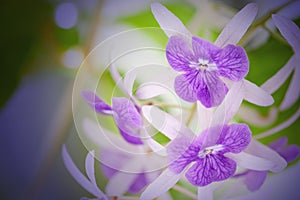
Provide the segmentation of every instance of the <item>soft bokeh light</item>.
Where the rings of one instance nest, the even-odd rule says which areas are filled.
[[[65,52],[62,57],[62,61],[64,65],[65,66],[69,68],[75,68],[79,67],[83,60],[84,56],[82,52],[78,49],[70,49]]]
[[[58,26],[62,28],[67,29],[74,27],[76,25],[78,18],[78,10],[74,3],[63,3],[57,6],[55,13],[55,21]]]

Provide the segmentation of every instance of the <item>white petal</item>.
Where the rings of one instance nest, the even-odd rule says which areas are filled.
[[[211,185],[213,184],[208,185],[203,187],[198,187],[198,200],[213,200],[213,189]]]
[[[160,95],[168,92],[169,90],[165,87],[164,87],[158,83],[154,82],[148,82],[141,85],[140,86],[137,90],[136,93],[136,97],[140,99],[149,99]]]
[[[172,13],[169,10],[159,3],[154,3],[152,4],[151,5],[151,9],[154,16],[160,26],[164,31],[167,36],[170,37],[173,35],[177,35],[179,34],[191,39],[192,35],[186,28],[180,20]]]
[[[245,91],[244,93],[243,82],[241,81],[237,82],[234,82],[231,87],[229,91],[226,95],[223,101],[219,107],[217,108],[215,112],[211,123],[211,127],[213,127],[219,125],[228,124],[233,117],[237,112],[242,102],[244,95]]]
[[[169,114],[165,112],[154,106],[143,106],[142,109],[143,116],[147,119],[148,122],[152,125],[158,130],[164,134],[169,138],[172,139],[176,138],[178,134],[180,134],[185,135],[189,137],[194,135],[189,128],[188,129],[185,125]]]
[[[123,93],[128,94],[128,92],[123,82],[123,80],[119,73],[117,68],[113,62],[110,66],[110,69],[109,67],[111,75],[117,85],[122,91]]]
[[[255,18],[256,14],[257,14],[258,8],[256,4],[255,3],[251,3],[246,6],[234,16],[231,20],[225,27],[217,39],[215,43],[218,47],[223,47],[229,44],[236,44],[240,40],[247,30]]]
[[[273,16],[272,14],[272,19],[273,19],[275,24],[281,33],[291,46],[298,57],[300,56],[300,30],[298,26],[291,20],[287,18],[283,17],[279,15],[274,14]]]
[[[141,132],[143,139],[143,140],[151,149],[153,151],[158,154],[162,156],[166,156],[167,155],[166,148],[159,143],[153,139],[151,137],[148,132],[149,131],[145,129],[147,128],[143,128]]]
[[[271,109],[268,115],[269,116],[263,116],[255,109],[245,105],[242,105],[238,111],[237,114],[238,117],[244,121],[252,125],[254,125],[260,127],[265,127],[274,123],[277,118],[278,114],[278,109],[274,107],[272,108]]]
[[[124,86],[126,90],[128,95],[131,97],[132,97],[132,93],[134,82],[136,78],[136,72],[137,74],[136,70],[132,70],[130,71],[125,74],[123,82],[124,82]]]
[[[143,172],[143,168],[142,170],[143,165],[137,160],[133,159],[126,163],[119,172],[116,172],[114,176],[110,178],[106,187],[106,193],[110,196],[119,196],[125,194],[133,183],[136,178],[137,178],[138,174],[139,173]],[[126,171],[132,171],[137,173],[131,173]]]
[[[99,147],[104,148],[115,148],[117,151],[119,148],[130,152],[136,152],[136,146],[128,143],[124,140],[117,136],[117,135],[102,127],[98,124],[91,120],[87,118],[83,120],[83,129],[84,133],[89,139],[91,141]]]
[[[247,101],[260,106],[269,106],[273,104],[274,102],[274,100],[272,96],[262,89],[256,85],[246,80],[243,80],[243,83],[245,91],[244,99],[247,100]]]
[[[274,164],[272,161],[259,157],[243,152],[236,154],[230,153],[226,154],[226,157],[228,157],[232,159],[236,162],[238,166],[243,168],[248,169],[260,171],[266,171],[271,169],[274,168]]]
[[[294,72],[293,77],[291,81],[288,89],[286,93],[283,101],[280,106],[280,110],[285,110],[289,108],[299,99],[300,93],[300,67],[298,66],[297,66]]]
[[[257,141],[253,139],[252,140],[249,145],[246,149],[245,152],[251,154],[268,160],[274,163],[274,165],[270,170],[274,172],[279,172],[283,170],[286,167],[287,163],[277,152],[265,145],[264,145]]]
[[[106,200],[107,200],[107,198],[99,188],[94,185],[81,173],[72,160],[65,146],[65,144],[62,149],[62,155],[64,163],[66,167],[75,180],[84,188],[89,192],[100,199],[103,198]]]
[[[178,181],[182,175],[185,171],[179,174],[172,173],[168,168],[161,173],[161,175],[150,184],[149,185],[141,195],[141,200],[146,200],[153,199],[163,194],[173,187]]]
[[[291,74],[293,70],[296,66],[297,62],[296,56],[295,55],[291,57],[284,67],[283,67],[273,76],[269,79],[262,85],[261,84],[261,88],[270,94],[274,93],[287,79]]]
[[[258,139],[266,137],[276,133],[278,133],[285,128],[287,128],[288,127],[298,119],[300,115],[300,109],[298,109],[296,113],[293,116],[283,123],[267,131],[260,134],[254,136],[254,138]]]
[[[202,131],[208,128],[210,123],[211,123],[213,117],[214,109],[212,108],[207,108],[203,106],[200,102],[197,102],[197,111],[199,122],[198,121],[201,131]]]
[[[94,150],[90,151],[86,157],[85,164],[85,168],[87,175],[91,182],[95,185],[97,185],[96,182],[95,176],[94,165],[94,151],[92,151]]]
[[[172,200],[172,198],[169,192],[167,192],[163,194],[156,199],[158,200]]]

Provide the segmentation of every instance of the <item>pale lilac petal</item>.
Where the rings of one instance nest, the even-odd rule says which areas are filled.
[[[127,92],[126,94],[128,94],[130,98],[131,97],[132,97],[133,88],[134,82],[136,78],[136,72],[137,74],[136,70],[132,70],[128,72],[127,72],[124,77],[123,84],[124,82],[124,86]]]
[[[85,168],[87,175],[91,182],[92,183],[97,187],[96,179],[95,178],[94,161],[94,151],[90,151],[86,157],[85,164]]]
[[[167,192],[161,195],[162,196],[157,197],[157,200],[173,200],[173,199],[169,192]]]
[[[261,188],[261,187],[265,181],[267,177],[268,173],[268,171],[256,171],[250,170],[250,172],[249,170],[245,176],[245,178],[244,182],[249,190],[252,192],[256,191]]]
[[[253,139],[252,140],[249,145],[245,151],[245,152],[268,160],[272,162],[273,164],[273,165],[270,170],[274,172],[279,172],[283,170],[287,165],[287,162],[275,151],[267,146],[264,145],[259,142],[258,142]]]
[[[114,63],[112,63],[109,68],[110,69],[110,73],[113,79],[118,86],[122,91],[124,94],[128,94],[128,91],[125,86],[122,78],[120,74],[117,69],[117,68]]]
[[[166,156],[167,155],[166,148],[151,137],[148,132],[145,128],[142,128],[142,134],[144,143],[147,144],[150,149],[157,154],[162,156]]]
[[[275,24],[281,33],[291,46],[298,57],[300,56],[300,31],[298,26],[291,20],[285,17],[275,14],[273,15],[272,16],[272,20],[273,18]]]
[[[134,182],[138,176],[139,173],[138,174],[134,173],[126,172],[129,171],[138,172],[143,172],[142,165],[136,163],[140,162],[137,160],[130,160],[132,161],[126,163],[119,172],[115,173],[115,175],[109,179],[108,183],[106,187],[106,193],[110,196],[117,196],[122,195],[128,191],[130,187]]]
[[[247,30],[255,18],[256,14],[257,14],[258,8],[256,4],[255,3],[251,3],[247,5],[242,9],[242,10],[237,13],[225,27],[217,39],[215,43],[218,47],[223,47],[229,44],[236,44],[240,40]]]
[[[169,92],[169,90],[161,85],[157,83],[153,82],[148,82],[141,85],[140,85],[135,94],[138,99],[149,99],[160,95]]]
[[[236,162],[238,166],[243,168],[248,169],[259,171],[267,171],[274,168],[275,164],[275,163],[270,160],[247,153],[243,152],[242,152],[238,154],[229,153],[225,154],[225,156],[230,158]]]
[[[240,153],[242,151],[248,146],[251,140],[251,131],[247,124],[232,124],[231,125],[227,125],[223,128],[219,138],[217,144],[221,144],[225,146],[224,152]]]
[[[202,187],[198,187],[198,200],[213,200],[213,187],[212,189],[211,185],[209,185]]]
[[[187,37],[187,38],[192,37],[192,35],[186,28],[180,20],[172,13],[169,10],[159,3],[154,3],[152,4],[151,5],[151,9],[154,16],[157,21],[162,29],[164,30],[165,34],[169,37],[180,34]]]
[[[196,88],[194,87],[198,87],[197,92],[197,97],[204,106],[208,108],[220,105],[225,97],[228,91],[227,87],[223,81],[213,72],[204,71],[202,74],[202,77],[198,76],[197,79],[203,79],[203,81],[199,80],[197,81],[201,83],[199,86],[195,85],[193,86],[194,91]]]
[[[232,160],[220,154],[209,154],[211,155],[207,155],[204,159],[201,159],[197,160],[195,164],[191,167],[190,167],[186,173],[186,177],[193,185],[202,187],[207,185],[215,181],[219,181],[224,180],[230,177],[235,173],[236,167],[236,163]]]
[[[233,81],[239,81],[244,78],[247,74],[249,70],[249,63],[248,58],[245,51],[242,47],[231,45],[227,45],[226,47],[211,56],[214,62],[217,66],[219,70],[220,75],[225,77]]]
[[[114,148],[115,150],[119,150],[116,148],[120,148],[126,151],[131,152],[136,152],[136,146],[129,143],[119,137],[114,133],[100,126],[100,125],[89,119],[84,119],[83,122],[83,129],[84,133],[90,141],[92,141],[97,147],[102,148]]]
[[[297,60],[295,55],[289,59],[289,60],[285,65],[285,66],[280,69],[277,73],[270,78],[262,85],[261,84],[261,88],[270,94],[274,93],[277,89],[281,87],[283,84],[291,74],[293,70],[296,66],[297,64]]]
[[[244,99],[253,104],[261,106],[269,106],[273,104],[274,102],[274,100],[272,96],[262,89],[253,83],[250,82],[246,80],[243,80],[243,83],[245,91],[244,95]]]
[[[186,75],[182,74],[184,75],[180,75],[175,78],[175,82],[174,85],[175,91],[179,97],[180,97],[184,100],[189,102],[193,102],[197,101],[197,94],[195,89],[196,89],[193,84],[191,84]],[[191,81],[193,81],[192,79]]]
[[[233,84],[229,91],[225,97],[222,103],[216,110],[213,117],[210,127],[217,127],[215,126],[221,125],[228,124],[233,117],[237,112],[242,102],[244,95],[244,93],[242,81],[234,83]]]
[[[179,180],[182,175],[185,172],[183,171],[182,173],[178,174],[176,174],[168,169],[167,169],[163,171],[160,176],[151,183],[140,196],[141,200],[146,200],[153,199],[163,194],[173,187]]]
[[[177,174],[182,172],[187,166],[197,158],[198,153],[200,150],[200,144],[192,145],[191,145],[193,140],[191,138],[183,137],[178,137],[180,138],[176,138],[169,143],[167,147],[169,169]]]
[[[179,71],[188,71],[190,67],[190,62],[192,61],[197,62],[197,61],[191,50],[187,42],[184,38],[177,36],[172,36],[169,40],[166,49],[166,56],[169,63],[174,70]]]
[[[279,132],[284,129],[288,127],[298,119],[300,115],[300,109],[298,109],[296,113],[293,116],[283,123],[265,132],[259,134],[253,137],[257,139],[258,139],[266,137],[274,134]]]
[[[212,108],[207,108],[203,106],[200,102],[197,102],[197,112],[199,121],[198,123],[200,127],[201,132],[202,131],[206,129],[208,129],[209,126],[211,122],[213,117],[214,109]]]
[[[72,160],[64,144],[62,151],[62,153],[63,161],[66,167],[75,180],[84,188],[89,192],[95,196],[99,198],[104,198],[102,199],[108,200],[108,199],[100,189],[94,185],[81,173]]]
[[[286,93],[283,101],[280,106],[280,110],[285,110],[289,108],[299,99],[300,93],[300,68],[298,65],[295,69],[292,80],[291,81],[288,89]],[[299,66],[299,63],[298,64]]]
[[[82,91],[81,94],[82,96],[91,107],[97,112],[104,115],[112,115],[112,110],[110,106],[108,105],[93,92],[91,91]]]
[[[142,126],[142,118],[133,103],[126,98],[122,97],[112,98],[112,108],[114,112],[113,114],[115,122],[119,129],[121,134],[124,138],[126,140],[131,143],[136,144],[143,144],[141,143],[139,130]]]
[[[172,140],[172,139],[176,138],[180,133],[183,136],[193,137],[194,133],[187,127],[185,125],[169,114],[165,112],[154,106],[143,106],[142,109],[143,116],[147,119],[148,122],[152,125],[158,130]]]
[[[249,107],[251,106],[242,105],[238,111],[237,113],[237,117],[242,120],[248,123],[249,124],[254,125],[258,127],[266,127],[272,124],[277,120],[278,114],[278,110],[276,107],[272,107],[269,112],[267,116],[263,115],[258,111],[254,108]]]

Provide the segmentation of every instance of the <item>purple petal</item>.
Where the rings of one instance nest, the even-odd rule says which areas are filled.
[[[172,142],[171,141],[167,147],[168,158],[169,168],[169,169],[177,174],[181,173],[184,169],[186,167],[197,158],[198,153],[200,150],[200,146],[202,146],[198,143],[197,145],[191,145],[192,141],[190,138],[185,137],[175,138]]]
[[[202,74],[197,76],[198,81],[201,85],[194,85],[194,88],[197,88],[197,97],[204,106],[208,108],[220,105],[222,102],[228,91],[228,90],[224,82],[217,76],[215,72],[204,71]]]
[[[282,136],[284,137],[281,137],[275,141],[271,142],[268,146],[274,150],[277,151],[281,148],[287,145],[288,143],[288,138],[286,136]]]
[[[186,40],[185,41],[182,37],[176,36],[172,36],[169,40],[169,41],[166,48],[166,56],[169,63],[174,70],[179,71],[188,71],[190,67],[190,62],[193,61],[197,61],[194,56]]]
[[[133,183],[128,190],[128,194],[129,193],[135,194],[138,193],[146,186],[148,182],[146,178],[146,175],[144,173],[140,173],[142,174],[137,175],[136,179],[133,182]]]
[[[256,4],[252,3],[246,5],[242,10],[237,13],[225,27],[217,39],[215,43],[218,46],[223,47],[227,45],[228,44],[235,44],[240,40],[247,30],[255,18],[256,14],[257,14],[258,8]]]
[[[175,78],[175,82],[174,85],[175,91],[179,97],[180,97],[184,100],[189,102],[193,102],[197,101],[197,97],[196,90],[195,90],[197,87],[193,85],[193,81],[196,81],[194,80],[189,80],[189,76],[184,74],[182,75],[180,75]]]
[[[292,145],[290,145],[286,147],[281,148],[278,152],[287,162],[290,162],[298,158],[299,154],[300,154],[300,150],[299,146],[298,146],[294,144]]]
[[[257,191],[262,186],[265,181],[267,177],[268,172],[266,171],[259,171],[249,170],[245,176],[245,178],[244,182],[249,190],[252,192]]]
[[[196,58],[209,59],[210,61],[210,56],[214,53],[221,50],[222,49],[213,44],[207,41],[197,37],[193,37],[192,40],[192,45],[194,53],[196,57]]]
[[[142,144],[142,142],[139,135],[139,130],[142,126],[142,118],[133,103],[126,98],[122,97],[117,97],[119,98],[113,98],[112,101],[112,108],[114,112],[113,114],[115,122],[119,129],[121,134],[124,138],[126,140],[131,143],[136,144]]]
[[[143,144],[143,142],[140,137],[140,136],[135,133],[136,132],[132,132],[129,130],[123,131],[123,130],[119,128],[119,131],[123,138],[128,142],[132,144],[139,145]]]
[[[225,148],[226,148],[224,152],[240,153],[242,151],[248,146],[251,140],[251,131],[248,126],[249,125],[243,124],[232,124],[228,126],[225,126],[222,130],[222,132],[218,141],[217,144],[221,144],[225,146]]]
[[[204,159],[201,159],[197,160],[195,164],[188,170],[186,174],[186,178],[194,185],[199,186],[205,186],[215,181],[219,181],[224,180],[230,177],[235,173],[236,167],[236,163],[232,160],[220,154],[209,154],[211,155],[207,155]]]
[[[227,45],[227,46],[213,55],[212,57],[219,70],[220,75],[225,77],[233,81],[238,81],[244,78],[247,74],[249,70],[249,61],[244,49],[242,47],[231,45]]]
[[[94,92],[90,91],[82,91],[81,94],[82,96],[91,107],[97,112],[104,115],[110,115],[112,114],[111,110],[112,111],[111,107],[108,105],[95,94]]]

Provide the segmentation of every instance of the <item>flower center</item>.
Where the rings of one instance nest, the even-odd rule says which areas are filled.
[[[212,154],[216,154],[217,152],[222,150],[224,149],[223,145],[219,144],[209,147],[206,148],[200,151],[199,150],[198,157],[203,158],[208,155]]]
[[[214,69],[215,65],[214,63],[210,63],[209,60],[200,58],[199,57],[198,62],[195,62],[191,61],[189,65],[191,68],[195,68],[199,70],[207,70]]]

